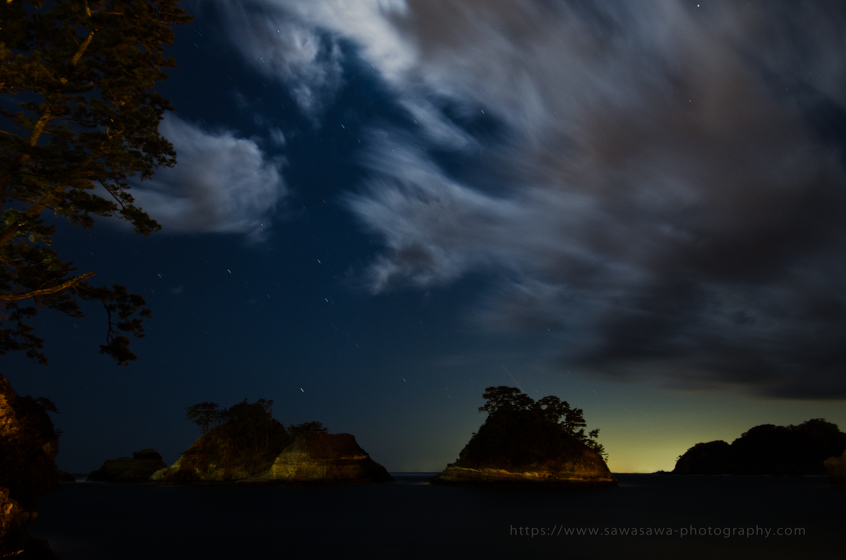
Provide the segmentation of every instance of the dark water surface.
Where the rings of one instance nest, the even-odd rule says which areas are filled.
[[[39,518],[30,526],[32,535],[46,538],[62,560],[204,559],[255,558],[327,558],[338,555],[366,555],[372,558],[589,558],[757,559],[846,558],[846,489],[830,487],[827,477],[751,477],[619,475],[620,487],[601,489],[542,489],[432,486],[422,482],[428,475],[394,475],[398,482],[386,485],[305,487],[169,486],[92,483],[63,484],[61,492],[39,499]],[[568,529],[597,530],[597,535],[566,535]],[[657,529],[674,531],[671,536],[647,535]],[[749,537],[736,534],[751,528],[758,533]],[[776,536],[777,529],[800,534]],[[642,535],[619,535],[622,529]]]

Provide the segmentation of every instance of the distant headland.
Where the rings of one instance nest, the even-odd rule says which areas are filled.
[[[826,459],[840,456],[846,449],[846,434],[840,431],[837,425],[821,419],[811,419],[799,425],[779,426],[768,424],[753,427],[731,443],[720,440],[696,444],[679,457],[672,474],[739,475],[826,475]]]

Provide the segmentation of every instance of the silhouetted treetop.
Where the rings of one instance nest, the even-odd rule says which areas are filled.
[[[186,419],[195,423],[200,427],[204,436],[208,433],[210,425],[218,423],[220,419],[219,403],[205,402],[186,407]]]
[[[534,404],[533,400],[519,389],[506,386],[499,386],[495,387],[487,387],[482,397],[486,400],[486,404],[479,408],[479,412],[487,412],[491,414],[495,413],[500,410],[524,410],[529,408]]]
[[[306,436],[323,433],[328,433],[327,428],[323,426],[321,422],[317,421],[313,421],[294,425],[288,426],[287,431],[293,437]]]

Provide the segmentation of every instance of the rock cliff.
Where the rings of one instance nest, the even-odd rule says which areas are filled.
[[[154,473],[151,477],[152,481],[169,483],[202,482],[283,483],[369,483],[392,482],[393,478],[361,448],[351,434],[333,434],[319,433],[297,437],[269,463],[241,464],[237,470],[225,469],[216,463],[203,464],[198,468],[196,459],[186,453],[171,466]]]
[[[554,460],[534,465],[529,464],[518,467],[501,468],[491,467],[462,467],[459,462],[448,465],[446,469],[429,481],[436,484],[459,484],[494,483],[511,484],[515,483],[560,485],[569,486],[617,486],[617,480],[611,473],[602,457],[593,450],[585,448],[568,453]]]
[[[213,461],[207,461],[195,454],[191,454],[191,448],[172,465],[152,473],[149,481],[176,484],[182,484],[198,482],[234,482],[249,478],[258,471],[267,466],[267,461],[263,461],[257,464],[251,464],[247,462],[239,462],[236,466],[226,465]]]
[[[91,472],[88,477],[88,481],[127,482],[140,482],[147,481],[153,473],[167,467],[160,454],[152,448],[133,453],[133,458],[123,457],[105,461],[99,470]]]
[[[384,467],[372,460],[369,455],[358,445],[353,435],[344,433],[340,434],[319,433],[311,435],[297,437],[274,461],[268,469],[249,480],[253,482],[268,481],[291,482],[350,483],[373,483],[392,482],[393,479]]]
[[[0,557],[13,556],[24,553],[34,555],[33,547],[38,541],[29,537],[26,532],[29,522],[36,518],[36,499],[40,496],[59,490],[58,471],[55,465],[55,458],[58,452],[58,439],[48,415],[38,400],[27,396],[19,397],[4,376],[0,375]]]

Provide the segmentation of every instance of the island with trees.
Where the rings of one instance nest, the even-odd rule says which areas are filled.
[[[731,443],[720,440],[696,444],[679,457],[672,474],[725,475],[826,475],[826,459],[840,456],[846,449],[846,435],[834,424],[821,419],[811,419],[799,425],[779,426],[768,424],[753,427]]]
[[[318,421],[284,427],[272,414],[273,401],[262,399],[250,404],[246,399],[228,408],[220,409],[218,404],[206,402],[188,406],[185,417],[200,426],[202,434],[174,464],[152,474],[149,480],[166,483],[220,483],[235,482],[259,484],[284,483],[365,483],[394,481],[386,469],[371,459],[351,434],[332,434]]]
[[[585,433],[586,425],[582,409],[571,407],[569,403],[554,396],[547,396],[535,401],[519,389],[504,386],[486,388],[483,396],[487,402],[478,411],[488,413],[486,420],[461,451],[458,460],[432,479],[432,483],[450,484],[495,483],[557,484],[561,485],[616,486],[617,481],[607,468],[605,448],[597,441],[599,429]]]

